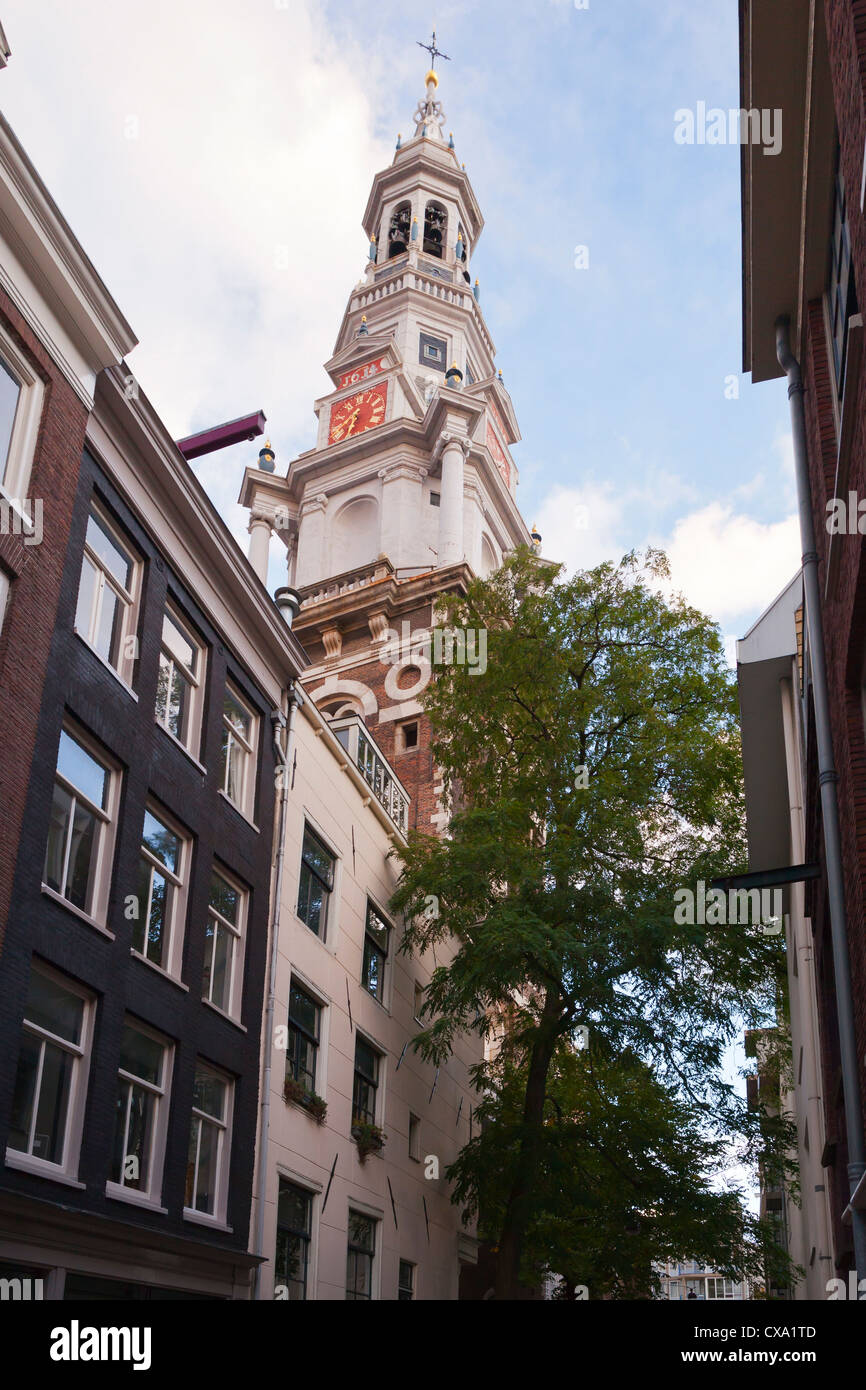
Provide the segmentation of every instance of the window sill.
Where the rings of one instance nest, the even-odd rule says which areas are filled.
[[[209,1008],[221,1017],[244,1033],[248,1033],[248,1028],[238,1020],[216,1005],[212,1001],[202,998],[201,1003]]]
[[[218,788],[218,794],[236,814],[242,818],[258,835],[260,832],[259,828],[249,815],[234,803],[227,795],[222,788]]]
[[[51,899],[71,914],[96,930],[110,940],[115,940],[115,933],[111,932],[108,928],[70,902],[55,890],[43,883],[41,887],[42,893]]]
[[[184,755],[202,775],[207,776],[207,769],[175,735],[160,722],[158,718],[154,717],[154,723],[178,750],[180,750]]]
[[[161,1205],[157,1200],[143,1196],[135,1190],[128,1189],[121,1185],[110,1182],[106,1182],[105,1194],[108,1199],[125,1202],[150,1211],[156,1214],[168,1214],[168,1209]]]
[[[137,703],[139,698],[137,694],[127,682],[121,677],[119,673],[92,645],[77,628],[73,627],[73,633],[78,639],[92,654],[97,660],[113,677],[125,692]]]
[[[60,1168],[43,1160],[7,1148],[5,1156],[5,1163],[8,1168],[12,1168],[80,1190],[86,1190],[86,1184],[79,1181]]]
[[[151,961],[142,955],[133,947],[130,947],[130,954],[144,965],[157,973],[170,983],[174,985],[185,992],[189,993],[189,986],[185,984],[182,980],[172,975],[162,967]]]
[[[233,1233],[233,1228],[229,1225],[220,1219],[185,1207],[183,1210],[183,1219],[187,1221],[227,1233]]]

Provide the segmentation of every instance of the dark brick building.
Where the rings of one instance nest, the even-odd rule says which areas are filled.
[[[864,215],[864,148],[866,144],[866,4],[858,0],[741,0],[742,108],[783,112],[782,152],[770,158],[758,145],[743,144],[744,364],[756,383],[784,376],[776,358],[775,323],[781,315],[791,319],[791,346],[802,367],[812,508],[818,548],[834,751],[839,778],[838,793],[861,1098],[866,1092],[866,738],[864,683],[866,672],[866,520],[859,525],[858,502],[866,498],[866,374],[864,370],[862,305],[866,304],[866,219]],[[830,1190],[837,1268],[852,1267],[847,1148],[813,710],[806,688],[806,859],[821,864],[822,876],[809,885],[805,908],[812,925],[822,1043],[826,1133],[823,1161]],[[844,504],[845,525],[832,524],[835,498]],[[856,1206],[866,1207],[862,1183]]]
[[[306,658],[122,360],[135,340],[8,128],[1,122],[3,242],[0,253],[0,443],[2,454],[0,705],[4,710],[0,850],[0,1092],[0,1273],[42,1279],[45,1298],[247,1297],[257,1257],[250,1249],[250,1217],[258,1119],[260,1055],[273,856],[276,759],[272,727]]]

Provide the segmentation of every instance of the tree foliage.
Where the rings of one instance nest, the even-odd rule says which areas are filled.
[[[736,691],[716,626],[666,588],[667,562],[657,551],[604,565],[563,582],[554,568],[521,550],[491,577],[444,601],[447,626],[487,632],[487,670],[456,663],[440,667],[425,696],[451,819],[447,837],[411,836],[393,905],[408,918],[401,949],[412,953],[450,942],[450,961],[435,970],[427,995],[427,1019],[415,1047],[432,1061],[445,1059],[462,1029],[488,1034],[496,1020],[508,1020],[506,1053],[478,1069],[489,1126],[482,1139],[463,1152],[454,1171],[457,1198],[479,1209],[499,1248],[498,1297],[512,1297],[534,1269],[567,1261],[561,1238],[538,1211],[538,1193],[563,1159],[548,1123],[557,1086],[578,1076],[568,1059],[579,1028],[589,1028],[591,1057],[605,1057],[605,1084],[621,1088],[622,1115],[637,1120],[634,1086],[658,1116],[702,1137],[686,1188],[693,1193],[698,1170],[709,1188],[710,1156],[737,1134],[745,1157],[787,1137],[770,1135],[719,1071],[725,1050],[743,1028],[771,1021],[783,949],[757,925],[720,928],[674,921],[675,892],[741,868],[746,858]],[[647,1264],[644,1251],[633,1265],[616,1227],[617,1200],[603,1200],[608,1225],[593,1235],[618,1255],[598,1253],[597,1268],[611,1287],[625,1288]],[[615,1149],[659,1200],[637,1129],[624,1129]],[[734,1245],[719,1202],[708,1202],[706,1231],[716,1230],[715,1262],[723,1266]],[[577,1214],[565,1223],[576,1269],[586,1257],[586,1226]],[[571,1139],[604,1115],[598,1091],[581,1095],[585,1113]],[[657,1176],[672,1198],[679,1170],[666,1175],[660,1145],[656,1146]],[[581,1143],[571,1142],[568,1161],[579,1174],[581,1162]],[[590,1210],[590,1185],[574,1212]],[[431,895],[438,900],[438,916],[424,910]]]

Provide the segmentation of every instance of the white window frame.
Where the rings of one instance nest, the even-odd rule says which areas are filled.
[[[163,658],[179,671],[190,688],[190,709],[186,742],[172,732],[167,721],[169,700],[166,704],[166,720],[161,719],[156,706],[154,712],[155,721],[166,734],[196,761],[200,752],[202,712],[208,648],[169,598],[163,608],[163,618],[168,617],[199,655],[199,672],[197,676],[182,664],[166,646],[160,629],[160,665]]]
[[[183,1213],[184,1219],[225,1228],[228,1196],[228,1183],[231,1151],[234,1096],[234,1080],[218,1068],[196,1057],[195,1071],[206,1073],[226,1086],[225,1112],[221,1121],[191,1105],[190,1130],[195,1120],[199,1121],[198,1137],[193,1184],[193,1201],[197,1190],[202,1123],[209,1123],[219,1130],[215,1211],[210,1214],[184,1204]]]
[[[20,504],[28,494],[45,393],[44,385],[32,366],[8,332],[0,324],[0,352],[5,366],[19,386],[19,394],[5,468],[0,464],[0,496],[20,509]],[[23,533],[27,534],[29,527],[25,516],[22,520]]]
[[[221,1005],[203,993],[203,1001],[237,1023],[241,1020],[247,924],[249,900],[249,891],[219,861],[212,863],[211,877],[217,876],[238,894],[238,920],[236,924],[231,923],[211,904],[209,889],[208,918],[214,921],[218,930],[225,929],[233,940],[226,1006]],[[211,969],[211,989],[213,984],[213,973]]]
[[[223,731],[228,733],[229,743],[226,749],[225,764],[221,770],[221,791],[230,804],[248,819],[252,820],[253,815],[257,768],[259,735],[259,721],[258,716],[231,681],[227,679],[224,693],[230,696],[248,715],[250,722],[250,736],[248,742],[233,726],[226,715],[223,703],[222,722]],[[242,751],[241,797],[238,802],[228,792],[231,745],[233,741]]]
[[[147,924],[149,920],[153,886],[153,871],[159,872],[174,889],[171,909],[166,927],[168,940],[164,942],[162,964],[149,959],[146,948],[142,953],[132,944],[131,954],[177,981],[181,980],[183,949],[187,911],[187,903],[192,851],[192,838],[156,801],[148,798],[144,809],[180,840],[178,871],[172,871],[143,844],[144,822],[139,847],[139,861],[144,860],[150,865],[150,874],[147,904],[138,904],[140,916],[137,923],[145,923],[145,949],[148,943]]]
[[[77,1044],[52,1033],[40,1024],[28,1022],[26,1015],[26,1003],[19,1038],[26,1032],[41,1040],[40,1060],[34,1097],[33,1114],[29,1142],[31,1146],[37,1116],[44,1061],[44,1044],[48,1041],[73,1056],[74,1060],[65,1117],[61,1163],[50,1162],[28,1152],[6,1147],[6,1166],[22,1169],[47,1178],[61,1177],[77,1185],[78,1165],[87,1093],[96,999],[91,992],[63,973],[35,959],[31,962],[31,972],[52,979],[68,992],[81,998],[84,1005],[80,1040]]]
[[[365,905],[363,925],[362,966],[360,984],[365,993],[387,1011],[390,1011],[393,972],[392,968],[395,936],[395,929],[391,920],[381,909],[377,901],[368,892]],[[369,988],[365,978],[364,965],[366,954],[368,936],[375,948],[383,958],[383,970],[384,976],[380,995],[375,994]],[[387,946],[384,953],[368,929],[368,915],[371,908],[387,930]]]
[[[106,810],[96,806],[57,769],[56,760],[52,790],[58,782],[73,799],[72,817],[75,801],[80,800],[96,818],[98,827],[92,900],[87,909],[81,909],[60,891],[55,890],[44,881],[45,861],[43,857],[43,874],[42,891],[71,911],[90,923],[105,929],[113,863],[122,773],[119,765],[100,743],[85,732],[74,721],[64,720],[62,730],[70,737],[107,772],[109,780]],[[62,887],[66,887],[72,836],[67,828],[67,840],[65,845]]]
[[[78,590],[80,594],[85,561],[92,563],[97,575],[88,628],[86,633],[73,624],[73,630],[118,677],[131,690],[137,643],[128,640],[136,635],[143,563],[137,551],[112,521],[94,497],[88,512],[88,524],[92,516],[129,558],[132,568],[130,586],[127,590],[111,575],[100,558],[91,548],[85,536]],[[122,615],[120,639],[120,655],[116,666],[96,649],[94,638],[98,626],[106,585],[110,588],[120,602]]]
[[[172,1042],[162,1034],[133,1017],[126,1016],[123,1025],[153,1040],[162,1047],[162,1064],[159,1084],[154,1084],[125,1070],[119,1064],[117,1070],[118,1087],[123,1081],[138,1086],[156,1096],[154,1121],[151,1132],[148,1160],[148,1184],[145,1190],[128,1187],[122,1179],[120,1183],[110,1180],[106,1181],[106,1196],[138,1204],[151,1206],[158,1205],[161,1197],[170,1099],[170,1090],[174,1048]],[[126,1112],[126,1130],[128,1135],[131,1089]]]

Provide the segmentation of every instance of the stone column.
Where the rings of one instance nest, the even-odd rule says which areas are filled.
[[[263,584],[267,585],[270,543],[272,531],[271,518],[262,511],[255,510],[251,512],[248,528],[250,539],[248,556],[251,566]]]
[[[322,493],[304,498],[299,509],[299,526],[295,575],[297,587],[303,587],[326,578],[326,512],[329,498]]]
[[[471,444],[465,437],[446,433],[441,436],[442,450],[442,474],[440,501],[438,568],[463,560],[464,463]]]

